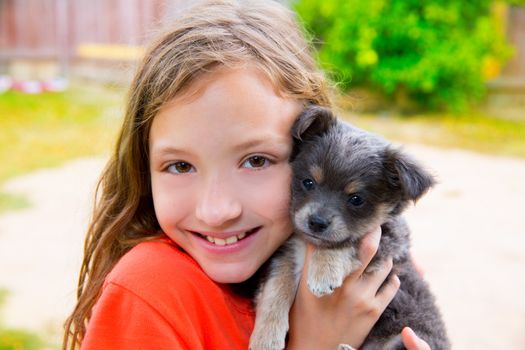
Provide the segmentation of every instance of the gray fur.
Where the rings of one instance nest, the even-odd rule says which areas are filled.
[[[345,277],[360,266],[357,252],[360,240],[364,235],[378,225],[382,226],[382,235],[378,251],[367,270],[369,274],[386,259],[391,256],[394,262],[393,273],[397,274],[402,283],[399,290],[362,345],[362,349],[404,349],[399,335],[404,326],[409,326],[435,350],[450,348],[444,324],[427,284],[415,270],[409,255],[409,229],[400,214],[410,201],[417,201],[434,183],[433,178],[412,159],[380,137],[338,120],[325,108],[310,105],[300,115],[292,130],[295,143],[291,161],[293,172],[291,203],[291,214],[296,232],[272,258],[269,275],[258,291],[255,328],[250,339],[250,350],[270,350],[283,349],[288,328],[288,314],[296,292],[303,267],[306,241],[315,245],[307,279],[309,289],[317,296],[329,294],[343,283]],[[323,182],[310,186],[309,180],[313,180],[314,176]],[[311,169],[321,169],[322,173],[310,174]],[[355,189],[356,193],[346,193]]]

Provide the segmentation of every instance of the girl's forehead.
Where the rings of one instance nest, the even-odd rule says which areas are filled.
[[[258,70],[252,67],[242,67],[234,69],[228,68],[218,69],[201,77],[190,85],[187,90],[171,99],[161,107],[158,116],[165,114],[175,114],[185,119],[203,118],[207,117],[211,120],[219,116],[246,119],[272,114],[283,117],[288,116],[291,112],[295,116],[299,113],[301,104],[298,100],[286,97],[276,91],[269,78]],[[269,118],[265,122],[271,123],[274,118]]]
[[[282,98],[286,98],[282,88],[272,82],[277,79],[271,79],[269,75],[255,65],[250,63],[228,66],[220,65],[207,72],[199,73],[190,83],[185,86],[171,99],[167,101],[164,105],[175,103],[190,103],[197,99],[210,90],[214,90],[225,85],[229,86],[233,83],[250,83],[264,86],[268,91],[272,91],[275,96]]]
[[[290,129],[293,122],[302,109],[301,103],[297,100],[280,96],[275,92],[273,86],[265,76],[256,70],[241,68],[216,71],[197,81],[192,89],[187,91],[185,96],[178,96],[164,105],[154,119],[150,132],[150,147],[155,143],[166,141],[171,142],[181,142],[187,139],[198,136],[202,139],[211,138],[217,140],[230,141],[224,135],[234,138],[248,138],[252,135],[259,137],[272,134],[288,138]]]

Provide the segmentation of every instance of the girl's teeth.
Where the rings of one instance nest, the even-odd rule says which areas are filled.
[[[228,245],[233,244],[246,237],[246,233],[244,232],[236,236],[232,236],[227,238],[228,239],[213,238],[215,237],[206,236],[206,239],[210,242],[220,246]]]
[[[238,240],[236,236],[232,236],[226,239],[226,244],[232,244],[237,242]]]
[[[222,246],[226,245],[226,241],[222,239],[218,238],[214,238],[214,243],[217,245]]]

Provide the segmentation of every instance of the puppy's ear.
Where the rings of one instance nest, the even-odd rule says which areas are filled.
[[[307,140],[315,136],[320,135],[327,131],[331,125],[335,123],[335,118],[331,111],[327,108],[315,105],[308,105],[297,118],[292,128],[292,136],[295,142]]]
[[[435,183],[434,177],[426,171],[415,161],[410,157],[399,150],[391,147],[389,147],[385,150],[384,157],[384,164],[389,185],[393,188],[401,191],[403,200],[409,200],[416,201],[432,187]]]

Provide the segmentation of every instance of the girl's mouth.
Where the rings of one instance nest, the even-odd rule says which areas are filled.
[[[254,228],[244,232],[234,235],[230,236],[225,239],[202,234],[198,232],[190,231],[201,238],[206,240],[211,243],[218,246],[222,246],[231,245],[236,243],[257,232],[262,227],[260,226]]]

